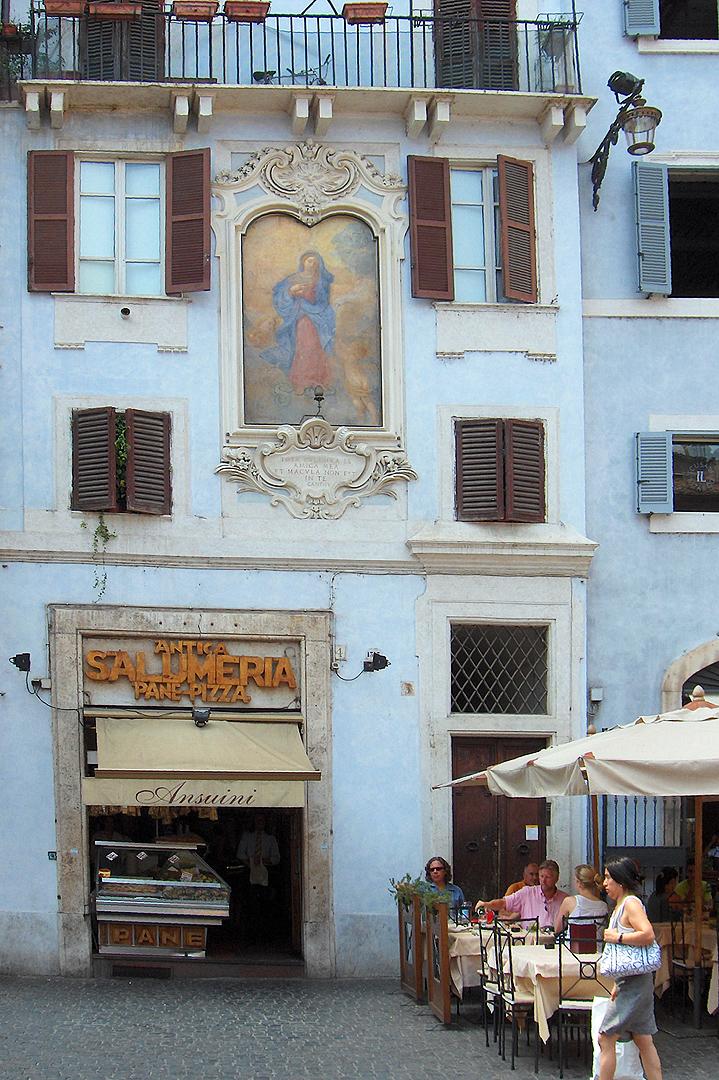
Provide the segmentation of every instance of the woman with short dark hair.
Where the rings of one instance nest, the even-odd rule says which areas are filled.
[[[657,1030],[654,1014],[654,982],[653,971],[640,974],[617,978],[599,1033],[600,1053],[599,1080],[613,1080],[616,1066],[616,1044],[618,1040],[627,1041],[630,1036],[638,1047],[647,1080],[661,1080],[661,1066],[652,1036]],[[643,880],[636,863],[633,859],[625,857],[610,863],[605,868],[604,885],[607,895],[615,904],[610,926],[604,932],[604,940],[609,943],[617,943],[635,947],[647,947],[655,941],[654,931],[641,901],[637,895]]]

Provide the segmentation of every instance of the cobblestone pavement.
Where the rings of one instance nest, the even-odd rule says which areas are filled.
[[[227,1080],[243,1077],[254,1080],[437,1080],[437,1075],[459,1080],[533,1080],[533,1053],[523,1042],[515,1074],[498,1058],[494,1045],[487,1050],[476,1004],[464,1003],[461,1016],[446,1030],[425,1006],[418,1006],[399,991],[396,980],[309,981],[299,980],[193,980],[161,981],[142,979],[85,980],[0,977],[0,1080]],[[660,1004],[657,1018],[661,1030],[656,1040],[667,1080],[692,1080],[719,1077],[719,1044],[713,1019],[702,1032],[673,1023]],[[590,1068],[573,1056],[565,1074],[568,1080],[588,1080]],[[540,1078],[558,1077],[557,1062],[544,1053],[540,1060]]]

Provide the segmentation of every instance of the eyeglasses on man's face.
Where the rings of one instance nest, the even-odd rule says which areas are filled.
[[[432,866],[428,869],[430,869],[430,873],[437,872],[443,872],[445,867],[441,866]]]

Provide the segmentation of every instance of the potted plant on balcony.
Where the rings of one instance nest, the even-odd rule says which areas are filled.
[[[217,0],[174,0],[172,7],[172,12],[175,18],[188,21],[202,22],[201,21],[211,22],[217,12],[219,4]]]
[[[85,12],[86,4],[86,0],[44,0],[45,15],[67,17],[77,17],[82,16]]]
[[[130,21],[140,19],[142,12],[142,4],[138,2],[124,2],[124,0],[90,0],[87,6],[89,17],[97,20]]]
[[[342,12],[343,17],[347,23],[352,24],[383,23],[384,21],[388,3],[382,2],[370,2],[366,0],[366,2],[351,2],[345,3]]]
[[[265,20],[270,6],[270,0],[225,0],[224,11],[228,22],[260,23]]]

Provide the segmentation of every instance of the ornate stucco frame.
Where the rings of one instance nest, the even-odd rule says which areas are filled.
[[[220,207],[212,214],[219,262],[220,314],[221,401],[224,444],[223,453],[237,446],[255,446],[277,435],[277,427],[245,425],[242,371],[242,239],[253,219],[271,212],[286,213],[309,225],[335,214],[349,214],[368,224],[378,241],[383,417],[382,427],[349,429],[357,438],[377,449],[400,449],[404,443],[403,339],[400,266],[408,220],[400,208],[407,189],[398,174],[380,172],[370,159],[355,151],[308,141],[279,147],[268,147],[254,153],[243,167],[218,173],[212,189]]]

